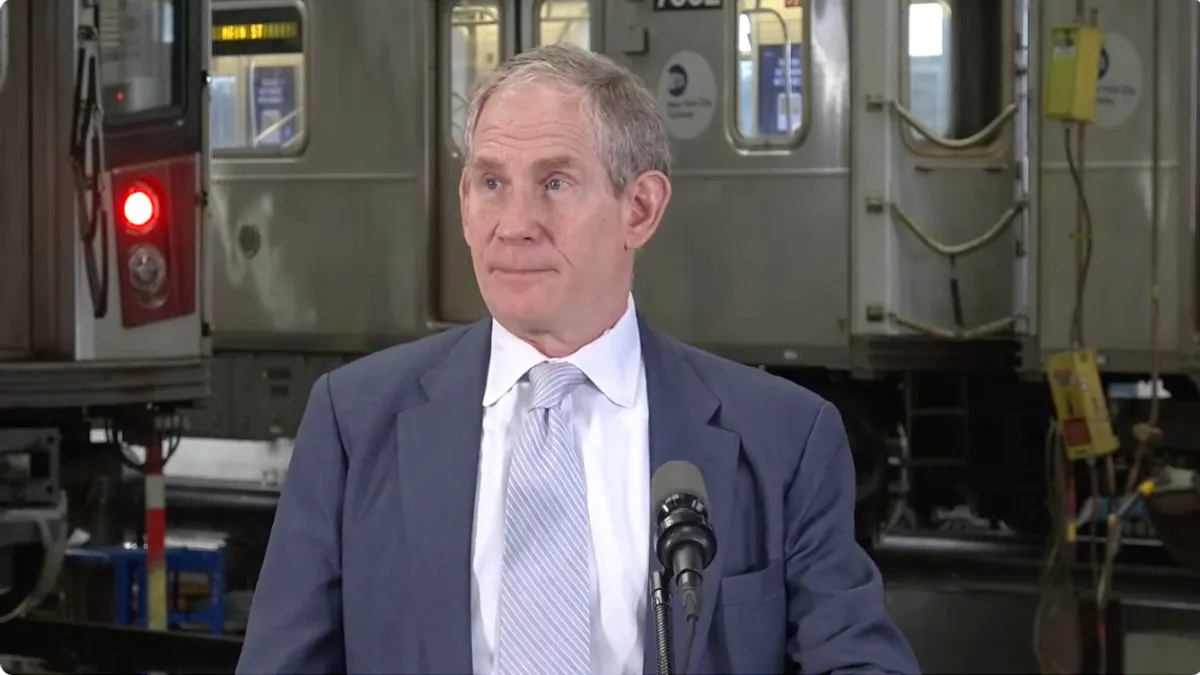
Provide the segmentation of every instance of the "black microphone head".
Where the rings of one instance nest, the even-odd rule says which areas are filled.
[[[705,482],[698,468],[690,462],[679,460],[674,460],[664,464],[653,474],[651,487],[652,499],[652,508],[657,510],[662,503],[672,496],[680,494],[687,494],[699,500],[707,511],[709,504]]]
[[[700,470],[690,462],[677,460],[663,464],[654,474],[651,482],[653,517],[656,538],[655,551],[664,568],[682,584],[684,575],[688,577],[687,585],[698,583],[700,573],[711,563],[716,552],[716,538],[708,519],[709,505],[706,486]]]

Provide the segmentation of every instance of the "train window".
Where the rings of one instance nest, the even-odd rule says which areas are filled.
[[[907,67],[904,72],[906,82],[902,89],[902,103],[916,119],[938,135],[952,139],[968,138],[982,131],[1001,114],[1008,93],[1004,85],[1004,42],[1006,31],[1004,0],[909,0],[907,5],[905,40],[907,48]],[[920,133],[909,127],[908,141],[927,145]]]
[[[253,8],[214,9],[212,24],[212,59],[210,87],[210,144],[216,156],[251,154],[295,155],[302,152],[307,137],[305,107],[306,96],[305,17],[301,6],[293,3],[276,5],[260,5]]]
[[[734,29],[737,60],[736,95],[737,107],[736,137],[740,145],[751,147],[794,145],[801,137],[805,120],[807,77],[806,25],[803,3],[796,0],[739,0],[739,11]]]
[[[539,45],[562,43],[571,43],[590,50],[590,9],[588,0],[541,0],[538,15],[539,22],[537,36]]]
[[[183,12],[177,12],[176,0],[101,0],[99,30],[101,96],[109,124],[119,123],[125,119],[159,114],[182,106],[182,85],[183,41],[176,41],[175,37],[182,27]]]
[[[449,50],[449,130],[452,143],[461,151],[466,120],[466,111],[469,92],[475,81],[498,66],[502,59],[501,9],[499,0],[458,0],[451,9],[448,40]]]

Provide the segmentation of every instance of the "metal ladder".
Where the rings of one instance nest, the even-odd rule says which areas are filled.
[[[906,373],[903,383],[906,433],[910,450],[906,468],[948,467],[965,467],[970,437],[970,415],[968,382],[966,375],[942,373]],[[958,447],[947,448],[951,444]],[[930,393],[935,386],[937,391]]]

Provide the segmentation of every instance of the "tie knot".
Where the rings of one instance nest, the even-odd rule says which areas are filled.
[[[529,372],[529,377],[533,390],[533,408],[557,408],[568,394],[587,380],[587,376],[577,367],[567,362],[551,362],[547,361],[534,366]]]

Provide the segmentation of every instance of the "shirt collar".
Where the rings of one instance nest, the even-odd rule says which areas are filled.
[[[562,359],[549,359],[528,343],[518,338],[493,319],[492,324],[490,361],[483,401],[484,406],[492,406],[517,383],[533,366],[548,360],[559,360],[568,362],[579,368],[596,388],[615,404],[622,407],[630,407],[635,403],[638,378],[641,365],[641,347],[634,300],[630,294],[625,312],[612,328],[571,355]]]

